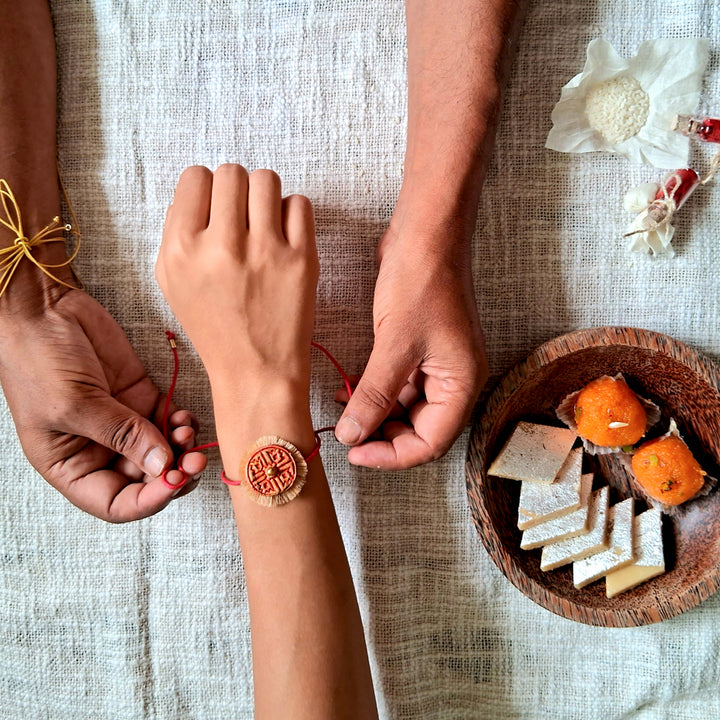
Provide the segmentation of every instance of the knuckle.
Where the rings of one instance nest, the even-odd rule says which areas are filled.
[[[305,222],[314,222],[313,209],[311,201],[306,196],[298,194],[292,194],[285,199],[287,211],[302,217]]]
[[[141,429],[135,418],[131,417],[118,417],[109,419],[102,432],[103,440],[103,444],[119,453],[124,455],[133,450],[139,443],[141,435]]]
[[[363,385],[358,387],[355,394],[358,402],[370,409],[380,409],[384,411],[391,407],[394,402],[394,400],[388,391],[371,382],[367,382]]]
[[[279,175],[271,169],[256,169],[249,176],[251,184],[263,184],[280,187],[281,182]]]
[[[312,211],[312,204],[310,200],[306,196],[299,194],[291,194],[286,198],[288,202],[296,206],[300,210]]]
[[[223,163],[216,169],[214,174],[216,179],[238,179],[242,180],[248,176],[247,170],[242,165],[235,163]]]
[[[185,169],[180,176],[180,181],[184,183],[187,182],[193,184],[203,181],[213,174],[211,172],[206,166],[194,165]]]

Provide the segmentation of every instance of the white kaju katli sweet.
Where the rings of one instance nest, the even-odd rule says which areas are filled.
[[[634,518],[634,547],[636,558],[633,563],[621,569],[606,574],[606,596],[610,598],[631,589],[644,582],[665,573],[665,566],[662,536],[662,516],[660,511],[656,509],[650,509]]]
[[[581,476],[581,507],[570,513],[553,519],[524,531],[521,540],[521,549],[529,550],[587,533],[589,528],[589,498],[591,493],[593,478],[592,472]]]
[[[515,480],[548,483],[552,483],[555,479],[570,451],[577,437],[573,432],[567,429],[520,421],[517,425],[500,452],[488,469],[488,475]]]
[[[642,42],[636,55],[627,60],[619,56],[610,44],[602,39],[595,39],[588,46],[585,68],[562,88],[560,100],[552,112],[553,125],[546,142],[547,148],[563,152],[581,153],[595,151],[611,152],[622,155],[634,162],[672,169],[687,165],[689,149],[687,138],[673,130],[675,115],[688,115],[694,112],[700,96],[702,78],[708,59],[708,42],[702,39],[661,39]]]
[[[582,448],[576,448],[570,452],[562,466],[554,482],[549,485],[535,482],[522,482],[518,510],[518,529],[525,530],[557,517],[567,514],[581,507],[582,499],[580,494],[583,456]]]
[[[604,551],[573,563],[573,581],[576,588],[581,588],[605,576],[610,572],[621,568],[632,563],[635,558],[633,541],[634,527],[633,519],[634,511],[634,498],[628,498],[610,508],[608,522],[610,541],[608,549]]]
[[[583,559],[607,549],[609,540],[608,526],[607,522],[609,509],[609,489],[607,485],[592,493],[589,503],[588,517],[589,533],[574,537],[543,547],[540,566],[542,571],[548,571],[556,569],[577,560]]]

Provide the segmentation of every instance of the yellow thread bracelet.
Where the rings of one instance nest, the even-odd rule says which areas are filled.
[[[59,216],[54,217],[51,222],[31,238],[24,236],[21,212],[16,199],[6,179],[0,179],[0,202],[6,218],[0,217],[0,224],[16,235],[13,244],[8,247],[0,249],[0,297],[2,297],[12,278],[15,271],[23,258],[27,258],[46,275],[63,286],[74,289],[82,289],[82,284],[73,269],[73,274],[78,284],[77,288],[55,276],[50,270],[69,266],[76,257],[79,251],[82,236],[77,228],[77,221],[61,179],[60,185],[74,224],[63,224]],[[33,256],[31,249],[44,243],[66,241],[61,231],[68,231],[76,237],[75,249],[66,261],[56,264],[42,263]]]

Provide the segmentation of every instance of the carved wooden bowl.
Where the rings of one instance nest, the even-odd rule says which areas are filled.
[[[520,483],[487,476],[486,471],[519,419],[560,425],[553,411],[563,397],[601,375],[621,372],[635,392],[656,402],[662,408],[661,435],[673,416],[685,441],[708,474],[720,479],[720,371],[710,360],[672,338],[649,331],[616,326],[574,332],[546,343],[510,372],[491,393],[473,428],[466,467],[466,482],[471,513],[481,539],[494,562],[516,587],[541,606],[563,617],[593,625],[615,627],[637,626],[662,621],[688,610],[708,598],[720,585],[720,489],[688,504],[674,517],[662,518],[667,573],[612,599],[605,598],[605,583],[601,580],[579,590],[573,587],[571,565],[549,572],[540,571],[540,550],[524,551],[520,549],[521,532],[516,528]],[[624,466],[611,456],[585,457],[586,466],[595,471],[595,485],[611,485],[611,505],[632,494]],[[641,500],[636,503],[636,515],[646,507]]]

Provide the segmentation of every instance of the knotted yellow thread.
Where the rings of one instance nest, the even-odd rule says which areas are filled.
[[[15,236],[13,244],[8,247],[0,249],[0,298],[4,293],[22,259],[27,258],[46,275],[63,286],[74,289],[82,289],[82,284],[73,271],[77,284],[77,288],[55,276],[50,270],[69,266],[78,254],[81,242],[81,235],[77,227],[77,220],[70,204],[63,183],[59,181],[74,224],[63,224],[59,216],[55,216],[50,223],[31,238],[27,238],[24,233],[21,212],[16,199],[6,179],[0,179],[0,201],[5,218],[0,217],[0,224],[12,232]],[[42,263],[33,256],[32,248],[46,243],[65,241],[62,231],[67,231],[76,237],[75,249],[66,261],[56,264]]]

